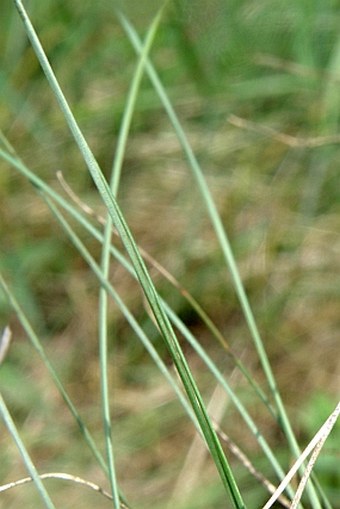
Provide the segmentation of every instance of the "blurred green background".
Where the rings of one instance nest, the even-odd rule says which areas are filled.
[[[340,226],[339,144],[340,54],[340,1],[331,0],[237,0],[174,0],[168,4],[151,56],[202,166],[228,232],[248,295],[300,444],[307,444],[335,405],[339,386]],[[260,382],[262,375],[248,332],[211,227],[174,132],[147,77],[143,80],[129,140],[118,200],[140,245],[166,267],[197,299]],[[98,283],[63,234],[32,186],[1,160],[0,185],[1,267],[78,406],[99,442],[103,442],[100,411],[97,330]],[[174,396],[113,304],[110,327],[110,360],[113,394],[112,408],[119,480],[133,507],[223,508],[226,501],[211,461],[205,458],[188,493],[173,492],[182,472],[182,486],[188,485],[184,463],[194,433]],[[137,58],[115,15],[115,8],[122,8],[143,37],[160,3],[152,0],[111,2],[32,0],[26,6],[72,109],[105,174],[109,175],[128,88]],[[3,0],[0,21],[0,107],[1,129],[27,165],[61,192],[55,173],[60,170],[74,191],[100,215],[105,211],[32,51],[12,2]],[[104,476],[79,438],[77,430],[39,360],[0,293],[0,324],[11,324],[15,341],[0,371],[1,388],[40,471],[67,471],[105,485]],[[155,271],[151,271],[157,286],[229,378],[233,372],[233,365],[182,297]],[[315,469],[335,508],[340,507],[339,441],[339,427],[334,429]],[[136,283],[113,261],[111,279],[166,360],[167,354],[152,326]],[[273,476],[255,443],[228,402],[221,425],[269,478]],[[282,437],[270,423],[260,405],[252,401],[242,380],[236,376],[234,384],[287,469],[292,460]],[[109,502],[74,486],[51,481],[48,486],[59,507],[110,507]],[[13,444],[1,423],[0,485],[26,475]],[[268,498],[264,489],[233,459],[239,484],[250,507],[258,507]],[[23,487],[0,495],[0,507],[38,507],[34,487]],[[183,345],[207,401],[215,386],[190,348]],[[77,227],[85,243],[98,259],[101,247]]]

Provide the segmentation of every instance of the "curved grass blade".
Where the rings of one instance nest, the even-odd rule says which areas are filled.
[[[80,486],[85,487],[97,493],[110,500],[112,500],[112,495],[100,486],[92,482],[93,481],[86,480],[78,476],[74,476],[70,474],[63,472],[49,472],[38,475],[41,480],[47,480],[51,479],[65,481],[73,483]],[[4,492],[11,489],[30,483],[33,481],[32,477],[25,477],[0,486],[0,492]],[[120,501],[119,508],[122,509],[129,509],[124,503]]]

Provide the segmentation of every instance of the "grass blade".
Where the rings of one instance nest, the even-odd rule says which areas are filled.
[[[116,475],[114,461],[114,455],[112,439],[112,429],[110,411],[110,403],[108,383],[107,351],[108,337],[107,322],[108,324],[108,295],[105,289],[101,288],[99,294],[99,310],[98,314],[99,326],[99,340],[100,362],[101,386],[103,417],[105,441],[110,481],[114,506],[118,507],[119,503],[119,499]],[[127,98],[127,102],[124,113],[119,132],[117,145],[115,153],[110,185],[113,196],[117,195],[122,167],[129,131],[140,84],[142,79],[146,58],[149,52],[160,22],[163,9],[160,9],[151,26],[146,37],[146,41],[135,71]],[[112,221],[109,213],[106,220],[104,238],[102,247],[101,266],[102,273],[104,278],[108,279],[109,274],[110,251],[112,232]]]
[[[216,379],[222,386],[241,415],[253,435],[257,438],[260,445],[277,475],[280,481],[286,475],[259,429],[237,396],[229,386],[222,374],[201,346],[183,323],[164,301],[162,301],[165,310],[173,323],[183,335],[203,361]],[[92,258],[65,221],[59,217],[58,211],[50,207],[72,242],[87,262],[104,287],[122,311],[130,325],[140,339],[158,367],[171,385],[173,381],[161,359],[139,325],[124,306],[119,297],[107,280],[101,273],[96,263]],[[32,182],[35,187],[46,197],[50,197],[65,210],[95,238],[103,244],[103,235],[76,210],[55,191],[18,160],[0,150],[0,156],[10,163],[21,173]],[[137,277],[130,262],[112,245],[110,249],[111,253],[133,277]],[[188,408],[188,404],[182,393],[175,384],[174,390],[189,416],[197,427]],[[290,496],[294,495],[293,491],[288,488]]]
[[[220,244],[228,268],[232,278],[235,289],[237,295],[264,372],[279,414],[279,421],[292,451],[297,458],[300,454],[300,449],[297,442],[285,408],[266,352],[247,296],[242,282],[229,240],[220,217],[215,203],[210,192],[197,159],[192,150],[186,135],[164,88],[152,64],[148,60],[146,68],[151,81],[170,119],[197,183],[204,203]],[[136,32],[125,16],[120,14],[119,19],[137,53],[141,52],[141,43]],[[319,500],[313,485],[309,484],[307,489],[313,509],[322,509]]]
[[[297,491],[292,502],[291,509],[296,509],[300,501],[302,494],[310,475],[315,462],[328,436],[336,422],[340,412],[340,401],[335,409],[310,442],[285,477],[280,485],[272,496],[263,507],[263,509],[270,509],[279,496],[297,472],[307,457],[313,452],[311,459],[303,475]]]
[[[108,282],[107,278],[102,274],[101,270],[83,245],[80,240],[60,214],[51,202],[47,198],[47,202],[49,206],[58,219],[58,220],[74,244],[89,264],[93,272],[100,280],[105,289],[110,293],[119,305],[129,322],[133,327],[135,331],[138,331],[138,335],[145,337],[145,336],[139,325],[128,311],[117,294]],[[192,419],[195,417],[194,424],[196,421],[196,417],[202,434],[206,439],[205,431],[202,427],[202,425],[195,411],[195,416],[189,410],[189,415]],[[162,362],[162,372],[167,371]],[[209,442],[206,440],[207,445],[211,453],[211,449],[209,446]],[[243,505],[237,506],[235,500],[235,507],[246,507]],[[182,395],[180,399],[183,405],[184,401]],[[190,395],[187,393],[190,401]],[[179,397],[178,390],[176,392]],[[237,487],[236,483],[235,481],[236,489]],[[184,406],[187,407],[186,403]],[[195,408],[193,408],[194,412]]]
[[[0,271],[0,284],[10,304],[32,344],[42,360],[50,375],[77,423],[88,445],[101,466],[107,473],[107,467],[99,451],[96,446],[90,433],[65,389],[58,375],[46,354],[44,349],[38,337],[21,307],[13,293],[4,278]]]
[[[42,68],[83,157],[92,178],[107,208],[113,222],[119,233],[125,248],[132,262],[142,289],[152,310],[164,340],[168,348],[193,408],[205,439],[222,481],[234,505],[238,509],[245,508],[244,503],[229,464],[224,453],[216,433],[209,418],[201,396],[171,325],[164,311],[155,288],[131,233],[118,205],[74,117],[50,65],[35,31],[20,0],[14,0],[15,5],[21,17],[27,34]]]
[[[41,480],[34,464],[32,461],[26,448],[20,437],[20,435],[10,414],[1,393],[0,394],[0,413],[8,430],[17,446],[18,449],[26,467],[31,477],[32,478],[41,498],[43,501],[47,509],[56,509],[48,493]]]
[[[217,381],[224,389],[239,412],[252,433],[256,438],[258,442],[271,464],[279,479],[282,480],[285,474],[261,432],[239,399],[212,360],[198,342],[185,325],[171,309],[166,302],[162,301],[165,310],[173,323],[186,339],[203,361],[211,372]],[[121,300],[97,265],[80,240],[50,201],[48,199],[48,204],[61,225],[77,249],[79,251],[101,283],[118,305],[134,330],[142,341],[145,346],[161,371],[166,377],[172,386],[173,381],[166,368],[151,344],[138,324],[125,307]],[[133,275],[135,275],[131,264],[112,246],[111,251],[121,264]],[[174,388],[177,395],[189,416],[197,427],[196,421],[183,397],[181,392],[178,392],[177,384]],[[287,491],[291,496],[295,495],[288,485]]]

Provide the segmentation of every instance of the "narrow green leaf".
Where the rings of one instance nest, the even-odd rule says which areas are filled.
[[[119,233],[124,246],[131,260],[142,289],[148,301],[165,342],[168,348],[193,408],[205,439],[222,481],[229,494],[234,505],[238,509],[244,509],[244,503],[228,462],[209,418],[203,401],[178,342],[171,325],[164,311],[155,288],[125,220],[117,203],[83,135],[80,130],[55,76],[21,1],[14,0],[17,9],[23,21],[26,32],[46,77],[63,113],[95,184],[107,208],[113,222]]]
[[[47,509],[56,509],[41,479],[40,478],[35,466],[22,440],[14,422],[9,412],[1,393],[0,394],[0,413],[6,426],[14,441],[19,451],[25,465],[38,491],[40,496],[44,503]]]
[[[107,358],[107,353],[108,333],[107,329],[108,317],[108,295],[105,289],[101,287],[99,295],[99,308],[98,315],[101,386],[104,433],[105,438],[107,459],[109,468],[109,474],[114,507],[118,507],[119,503],[119,496],[114,459],[114,455],[112,437],[112,426],[111,421]],[[127,102],[124,113],[119,132],[117,145],[115,153],[110,186],[114,196],[117,196],[124,155],[127,143],[128,135],[141,81],[142,79],[146,58],[150,50],[160,22],[163,8],[161,8],[151,25],[147,35],[145,44],[138,61],[127,98]],[[108,280],[109,274],[110,252],[112,230],[112,220],[108,213],[105,226],[104,241],[102,246],[101,267],[103,276]]]
[[[297,458],[301,452],[297,442],[285,408],[267,355],[247,296],[242,282],[230,242],[200,166],[191,146],[165,90],[151,62],[147,60],[146,69],[150,79],[172,123],[199,189],[204,203],[222,250],[228,268],[246,321],[270,389],[276,405],[279,417],[279,421],[292,451]],[[119,14],[120,21],[138,54],[141,49],[141,44],[138,35],[125,16]],[[309,484],[307,489],[309,497],[314,509],[322,509],[313,484]]]
[[[218,382],[223,386],[226,391],[252,433],[255,437],[277,474],[281,481],[285,474],[283,470],[257,426],[237,396],[230,387],[213,362],[192,335],[185,325],[176,315],[164,301],[162,301],[163,306],[171,320],[193,347],[215,377]],[[87,262],[100,281],[102,285],[116,302],[132,328],[140,339],[160,370],[172,386],[172,379],[152,345],[138,324],[124,306],[119,297],[107,280],[96,267],[96,263],[92,259],[84,247],[81,248],[76,238],[65,221],[60,221],[59,214],[54,214],[75,246]],[[6,153],[0,149],[0,156],[10,163],[21,173],[34,183],[35,188],[40,190],[43,195],[50,197],[72,216],[80,224],[100,242],[103,243],[103,235],[90,223],[71,205],[66,201],[54,190],[26,167],[22,162]],[[125,268],[130,274],[136,277],[136,275],[131,264],[113,245],[110,248],[111,253]],[[188,408],[187,402],[178,388],[173,387],[179,399],[192,420],[195,422]],[[293,496],[293,491],[288,492]]]

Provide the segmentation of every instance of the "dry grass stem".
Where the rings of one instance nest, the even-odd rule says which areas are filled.
[[[287,474],[273,495],[263,507],[263,509],[270,509],[279,496],[288,485],[303,463],[312,451],[314,452],[302,478],[299,486],[292,503],[291,509],[295,509],[299,503],[308,479],[310,476],[312,469],[324,443],[332,429],[340,413],[340,401],[335,409],[310,442]]]
[[[6,326],[0,338],[0,365],[3,363],[9,349],[12,337],[12,333],[10,327]]]
[[[182,468],[177,478],[172,496],[169,502],[169,508],[184,501],[194,489],[198,486],[209,454],[207,448],[200,435],[196,434],[191,443]],[[211,418],[213,422],[220,422],[226,410],[229,400],[228,396],[219,384],[215,387],[207,407]],[[239,372],[234,369],[231,378],[234,378]]]
[[[299,485],[294,498],[291,505],[291,509],[296,509],[300,501],[307,482],[312,472],[314,466],[324,444],[330,433],[335,424],[340,412],[340,401],[337,406],[333,412],[319,431],[316,436],[320,438],[315,447]]]
[[[340,82],[340,75],[334,73],[326,72],[321,69],[317,69],[313,68],[287,60],[278,58],[272,55],[260,53],[255,56],[255,62],[256,64],[271,68],[277,70],[282,70],[291,74],[304,78],[324,79],[329,81]]]
[[[273,494],[278,488],[270,482],[264,475],[255,468],[249,459],[246,455],[231,439],[220,427],[217,423],[213,421],[214,427],[218,435],[222,442],[226,444],[228,448],[232,453],[251,474],[256,479],[267,489],[269,493]],[[281,494],[276,500],[285,508],[290,509],[290,501],[285,496]]]
[[[228,118],[228,122],[233,126],[267,136],[288,146],[294,148],[313,148],[320,147],[325,145],[338,144],[340,143],[340,135],[336,134],[334,135],[314,137],[307,138],[295,137],[278,131],[262,124],[256,123],[232,114]]]
[[[70,474],[57,472],[53,472],[49,473],[39,474],[40,479],[44,480],[49,479],[55,479],[62,480],[75,483],[80,485],[85,486],[98,493],[102,495],[106,498],[112,500],[112,496],[105,490],[96,484],[92,482]],[[0,486],[0,493],[8,490],[34,481],[31,477],[26,477]],[[120,501],[120,509],[127,509],[127,505]]]

